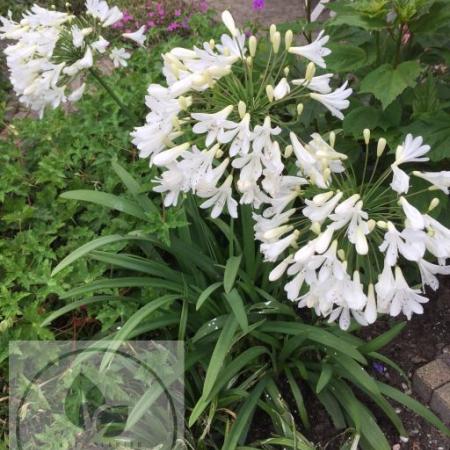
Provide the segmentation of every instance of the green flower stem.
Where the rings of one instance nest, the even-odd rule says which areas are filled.
[[[105,81],[103,78],[95,69],[91,68],[89,70],[91,74],[96,80],[105,90],[122,110],[128,115],[130,115],[130,111],[129,110],[121,100],[111,88]],[[135,119],[134,115],[132,118]]]

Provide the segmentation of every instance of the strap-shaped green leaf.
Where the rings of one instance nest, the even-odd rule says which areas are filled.
[[[237,256],[233,256],[228,259],[225,267],[224,278],[224,288],[227,295],[231,291],[234,285],[237,275],[241,261],[242,257],[241,255]]]

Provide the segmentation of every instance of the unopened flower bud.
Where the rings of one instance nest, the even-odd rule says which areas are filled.
[[[310,62],[307,67],[305,75],[305,78],[307,82],[310,82],[311,80],[314,76],[316,69],[316,67],[314,63],[312,62]]]
[[[334,148],[336,139],[336,135],[334,131],[331,131],[329,134],[329,143],[332,148]]]
[[[235,25],[235,22],[231,14],[228,10],[227,10],[222,13],[222,18],[223,22],[227,28],[230,32],[232,36],[237,36],[238,32],[238,31]]]
[[[267,85],[266,88],[266,93],[268,98],[270,102],[272,102],[274,98],[274,89],[272,85]]]
[[[284,156],[285,158],[289,158],[292,154],[293,152],[293,147],[292,145],[288,145],[285,149]]]
[[[255,36],[251,36],[249,39],[249,51],[251,56],[254,57],[256,53],[257,44],[257,40]]]
[[[273,42],[273,38],[276,32],[277,32],[277,28],[275,24],[272,24],[270,27],[269,32],[270,30],[270,41]]]
[[[280,238],[282,235],[293,229],[293,225],[284,225],[279,227],[271,229],[267,231],[263,234],[263,238],[268,240]]]
[[[219,159],[224,155],[224,153],[220,148],[216,151],[215,156],[218,160]]]
[[[377,157],[381,157],[386,147],[387,142],[385,138],[381,138],[378,140],[377,149]]]
[[[302,113],[304,109],[304,105],[301,103],[297,105],[297,113],[299,117]]]
[[[323,177],[325,181],[326,182],[327,182],[331,176],[331,170],[328,168],[326,168],[323,172]]]
[[[280,32],[277,31],[274,35],[272,42],[273,46],[274,53],[276,54],[279,52],[281,41],[281,36]]]
[[[363,130],[363,135],[365,144],[368,145],[370,141],[370,137],[371,133],[369,129],[368,130],[367,128]]]
[[[377,227],[381,229],[385,229],[384,230],[388,228],[388,226],[386,222],[380,220],[376,222]]]
[[[315,222],[311,225],[310,229],[314,234],[319,235],[321,232],[321,227],[319,223],[318,222]]]
[[[284,75],[287,77],[289,74],[290,70],[288,66],[287,65],[284,69]]]
[[[440,201],[438,198],[433,198],[430,203],[428,210],[428,212],[430,212],[436,208],[439,205]]]
[[[337,254],[339,258],[340,259],[342,260],[340,261],[345,261],[346,257],[345,251],[343,249],[339,249],[337,252]]]
[[[290,46],[291,47],[293,40],[293,32],[292,30],[288,30],[285,34],[285,44],[286,50],[289,50]]]
[[[178,100],[179,102],[179,104],[182,110],[186,110],[192,105],[193,101],[192,96],[187,97],[183,96],[180,96]]]
[[[247,108],[246,104],[241,99],[238,104],[238,112],[240,116],[241,119],[245,116]]]
[[[215,45],[215,41],[214,39],[210,39],[209,44],[212,50],[213,48],[214,50]]]
[[[372,219],[371,219],[367,222],[369,233],[371,233],[373,231],[376,225],[376,221]]]
[[[250,67],[252,66],[253,62],[253,58],[250,56],[249,55],[246,59],[247,66]]]

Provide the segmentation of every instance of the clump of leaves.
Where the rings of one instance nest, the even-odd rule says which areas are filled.
[[[186,381],[187,425],[189,444],[198,449],[274,449],[281,444],[285,448],[312,450],[314,446],[305,436],[316,411],[309,409],[304,397],[312,395],[324,406],[337,430],[353,429],[354,440],[365,450],[389,450],[390,446],[371,409],[361,398],[370,399],[391,421],[401,436],[407,435],[405,429],[389,400],[400,403],[418,413],[445,433],[450,432],[428,409],[402,392],[376,379],[370,370],[370,361],[381,361],[402,373],[395,363],[379,353],[380,349],[400,333],[405,324],[399,323],[386,333],[368,342],[318,320],[308,312],[302,317],[290,306],[278,300],[282,295],[282,284],[268,282],[269,264],[263,264],[253,238],[251,210],[241,207],[240,221],[227,223],[221,219],[203,218],[193,198],[188,198],[183,210],[190,225],[170,231],[170,245],[155,236],[144,232],[145,221],[134,232],[100,237],[83,245],[59,263],[53,273],[60,273],[80,258],[89,257],[94,268],[99,262],[110,265],[112,276],[76,286],[61,297],[79,299],[49,315],[42,325],[47,325],[83,305],[91,306],[108,300],[109,296],[122,296],[122,302],[143,302],[129,318],[118,322],[108,337],[114,347],[124,341],[142,336],[184,341],[186,350]],[[83,197],[100,205],[129,214],[139,219],[152,215],[159,206],[141,192],[139,185],[123,168],[115,164],[114,169],[129,191],[126,196],[100,198],[97,191]],[[271,424],[266,436],[253,438],[251,424],[264,416]],[[127,251],[105,250],[105,245],[129,242]],[[66,192],[62,197],[83,199],[78,193]],[[139,416],[141,409],[137,408],[130,413]]]

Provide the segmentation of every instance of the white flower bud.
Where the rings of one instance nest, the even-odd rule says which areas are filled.
[[[329,134],[329,143],[332,148],[334,148],[336,139],[336,135],[334,131],[331,131]]]
[[[257,44],[257,40],[255,36],[251,36],[249,39],[249,51],[251,56],[254,57],[256,53]]]
[[[224,153],[220,148],[216,151],[215,156],[218,160],[219,159],[224,155]]]
[[[209,44],[212,50],[213,48],[214,50],[215,45],[215,41],[214,39],[210,39]]]
[[[314,234],[319,235],[321,232],[321,227],[319,223],[318,222],[315,222],[311,225],[310,229]]]
[[[284,75],[287,77],[289,74],[290,70],[288,66],[287,65],[284,69]]]
[[[316,67],[314,63],[312,62],[310,62],[307,67],[305,75],[305,80],[308,82],[312,81],[311,80],[314,76],[316,69]]]
[[[370,141],[370,137],[371,133],[369,129],[368,130],[367,128],[363,130],[363,135],[365,144],[368,145]]]
[[[253,62],[253,58],[250,56],[249,55],[246,59],[247,66],[250,67],[252,66]]]
[[[272,85],[267,85],[266,88],[266,93],[268,98],[270,102],[272,102],[274,98],[274,89]]]
[[[279,51],[281,42],[281,36],[280,32],[277,31],[274,35],[272,43],[274,52],[276,55]]]
[[[377,227],[381,229],[386,230],[388,227],[387,223],[384,221],[379,220],[379,221],[376,222]]]
[[[297,113],[299,117],[302,113],[304,109],[304,105],[301,103],[297,105]]]
[[[268,240],[277,239],[281,237],[284,234],[292,230],[293,229],[293,225],[284,225],[267,231],[263,234],[263,238]]]
[[[288,145],[285,149],[284,156],[285,158],[289,158],[292,154],[293,152],[293,147],[292,145]]]
[[[240,100],[238,104],[238,112],[241,119],[245,116],[247,108],[247,107],[244,101]]]
[[[337,255],[341,261],[345,261],[346,257],[345,251],[343,249],[339,249],[337,252]]]
[[[385,138],[381,138],[378,140],[377,149],[377,157],[381,157],[386,147],[387,142]]]
[[[373,231],[376,225],[376,221],[372,219],[371,219],[367,222],[369,233],[371,233]]]
[[[428,212],[430,212],[436,208],[440,203],[440,200],[437,198],[433,198],[430,203],[428,210]]]
[[[285,34],[285,44],[286,50],[289,50],[290,46],[291,47],[293,40],[293,32],[292,30],[288,30]]]
[[[270,41],[273,42],[273,38],[276,32],[277,32],[277,28],[275,24],[272,24],[270,27],[269,32],[270,30]]]
[[[225,10],[222,14],[222,18],[223,22],[227,28],[230,32],[232,36],[237,36],[238,32],[238,31],[235,25],[235,22],[231,14],[228,10]]]

